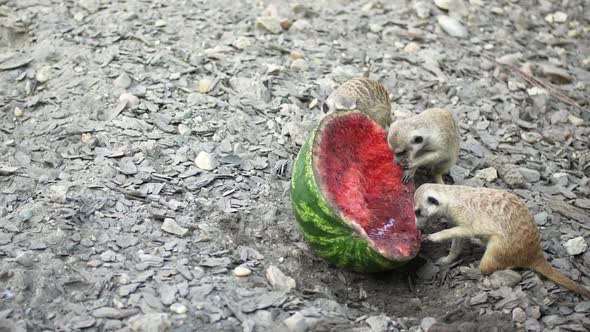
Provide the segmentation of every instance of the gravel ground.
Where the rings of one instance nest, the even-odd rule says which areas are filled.
[[[449,245],[426,244],[419,257],[400,270],[368,276],[335,269],[313,255],[295,225],[288,193],[291,165],[305,137],[323,115],[322,104],[329,93],[346,79],[365,74],[382,82],[391,93],[394,116],[405,116],[433,106],[451,108],[461,122],[463,143],[460,160],[446,182],[512,190],[528,203],[541,230],[544,252],[553,266],[588,288],[590,284],[590,151],[590,41],[590,5],[584,0],[354,1],[274,2],[260,1],[196,1],[0,0],[0,331],[466,331],[589,331],[590,303],[529,271],[502,272],[483,277],[476,268],[484,248],[474,243],[455,264],[441,268],[432,263],[447,253]]]

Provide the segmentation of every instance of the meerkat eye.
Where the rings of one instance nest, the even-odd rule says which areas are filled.
[[[414,136],[413,143],[416,144],[421,144],[423,141],[423,137],[421,136],[416,136],[415,138]]]
[[[429,203],[433,205],[437,206],[439,205],[439,201],[435,198],[430,196],[427,199],[428,203]]]

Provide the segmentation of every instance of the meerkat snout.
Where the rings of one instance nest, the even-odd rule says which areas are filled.
[[[437,193],[433,190],[432,191],[433,185],[431,184],[424,184],[415,192],[414,199],[415,203],[415,207],[414,211],[416,219],[416,225],[419,229],[423,229],[427,224],[430,221],[435,218],[440,214],[441,204],[438,197]]]

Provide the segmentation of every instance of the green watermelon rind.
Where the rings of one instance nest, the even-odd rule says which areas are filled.
[[[313,165],[314,147],[317,133],[322,124],[309,135],[307,140],[298,153],[294,164],[291,181],[290,194],[296,220],[296,224],[313,251],[320,257],[340,268],[350,269],[354,271],[368,273],[385,271],[397,268],[407,263],[407,261],[395,261],[388,259],[372,248],[367,240],[360,236],[346,221],[339,209],[330,206],[321,191]],[[325,117],[322,122],[327,121]]]

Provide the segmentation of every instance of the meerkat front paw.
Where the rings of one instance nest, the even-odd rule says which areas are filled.
[[[440,235],[437,233],[433,233],[435,234],[430,234],[427,236],[427,240],[433,242],[440,242],[441,240]]]
[[[402,182],[404,184],[406,184],[414,177],[415,171],[414,169],[405,169],[403,173]]]
[[[450,264],[455,261],[455,259],[454,257],[446,256],[447,257],[443,257],[437,260],[436,264],[439,265],[446,265]]]

